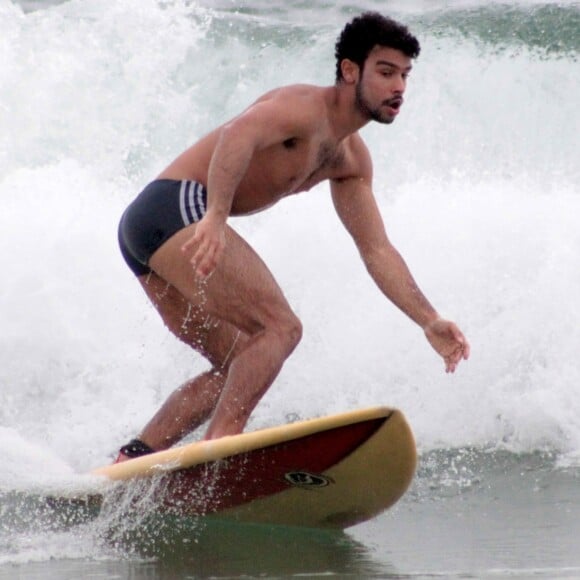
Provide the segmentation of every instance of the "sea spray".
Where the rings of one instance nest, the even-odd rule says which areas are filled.
[[[574,216],[579,215],[576,102],[579,90],[568,70],[577,60],[577,48],[566,29],[578,16],[574,6],[533,12],[549,30],[565,27],[560,46],[541,34],[528,9],[515,4],[510,15],[518,24],[518,38],[494,25],[507,17],[502,6],[483,8],[475,2],[476,12],[425,11],[393,5],[418,34],[424,47],[411,75],[402,114],[391,127],[372,125],[362,131],[375,162],[374,189],[392,241],[403,253],[422,288],[439,310],[459,322],[473,345],[472,359],[449,377],[417,328],[382,297],[366,274],[353,245],[334,215],[326,184],[257,216],[231,221],[266,260],[305,326],[305,338],[252,418],[251,428],[279,424],[289,413],[304,418],[361,406],[387,403],[405,410],[422,450],[500,445],[517,452],[550,449],[574,455],[580,447],[580,426],[572,410],[578,406],[579,276],[577,265],[579,241]],[[40,467],[29,448],[35,446],[55,470],[85,471],[112,458],[117,447],[140,429],[172,389],[207,365],[168,333],[118,255],[115,226],[126,204],[184,147],[276,85],[297,82],[333,83],[333,42],[350,8],[320,9],[321,25],[291,19],[283,10],[277,16],[210,7],[190,2],[66,2],[28,12],[5,0],[1,2],[2,53],[0,177],[3,287],[2,294],[1,424],[10,431],[12,456],[25,458],[28,474]]]

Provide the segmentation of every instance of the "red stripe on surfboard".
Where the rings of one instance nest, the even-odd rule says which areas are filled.
[[[174,509],[181,514],[203,515],[234,507],[264,497],[281,492],[293,485],[284,477],[290,472],[306,472],[314,475],[321,474],[346,457],[373,435],[388,417],[382,417],[331,429],[304,437],[208,463],[197,465],[187,469],[176,471],[164,478],[164,484],[159,487],[159,501],[170,510]]]

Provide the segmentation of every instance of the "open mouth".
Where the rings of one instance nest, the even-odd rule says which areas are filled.
[[[395,97],[397,98],[390,99],[385,102],[386,105],[395,111],[398,112],[403,103],[403,99],[400,97]]]

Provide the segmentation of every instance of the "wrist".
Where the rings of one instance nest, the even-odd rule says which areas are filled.
[[[228,216],[228,212],[215,208],[208,208],[208,209],[204,217],[204,219],[214,225],[219,226],[224,226],[227,220]]]
[[[434,311],[425,316],[425,317],[420,324],[424,332],[426,332],[435,324],[442,319],[440,315],[435,311]]]

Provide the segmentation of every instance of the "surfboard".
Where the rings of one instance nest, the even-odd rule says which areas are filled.
[[[411,430],[402,412],[388,407],[374,407],[274,427],[208,441],[197,442],[96,469],[91,473],[126,486],[150,481],[152,485],[150,493],[155,509],[182,516],[218,517],[242,522],[343,529],[373,518],[393,505],[408,489],[416,469],[416,448]]]

